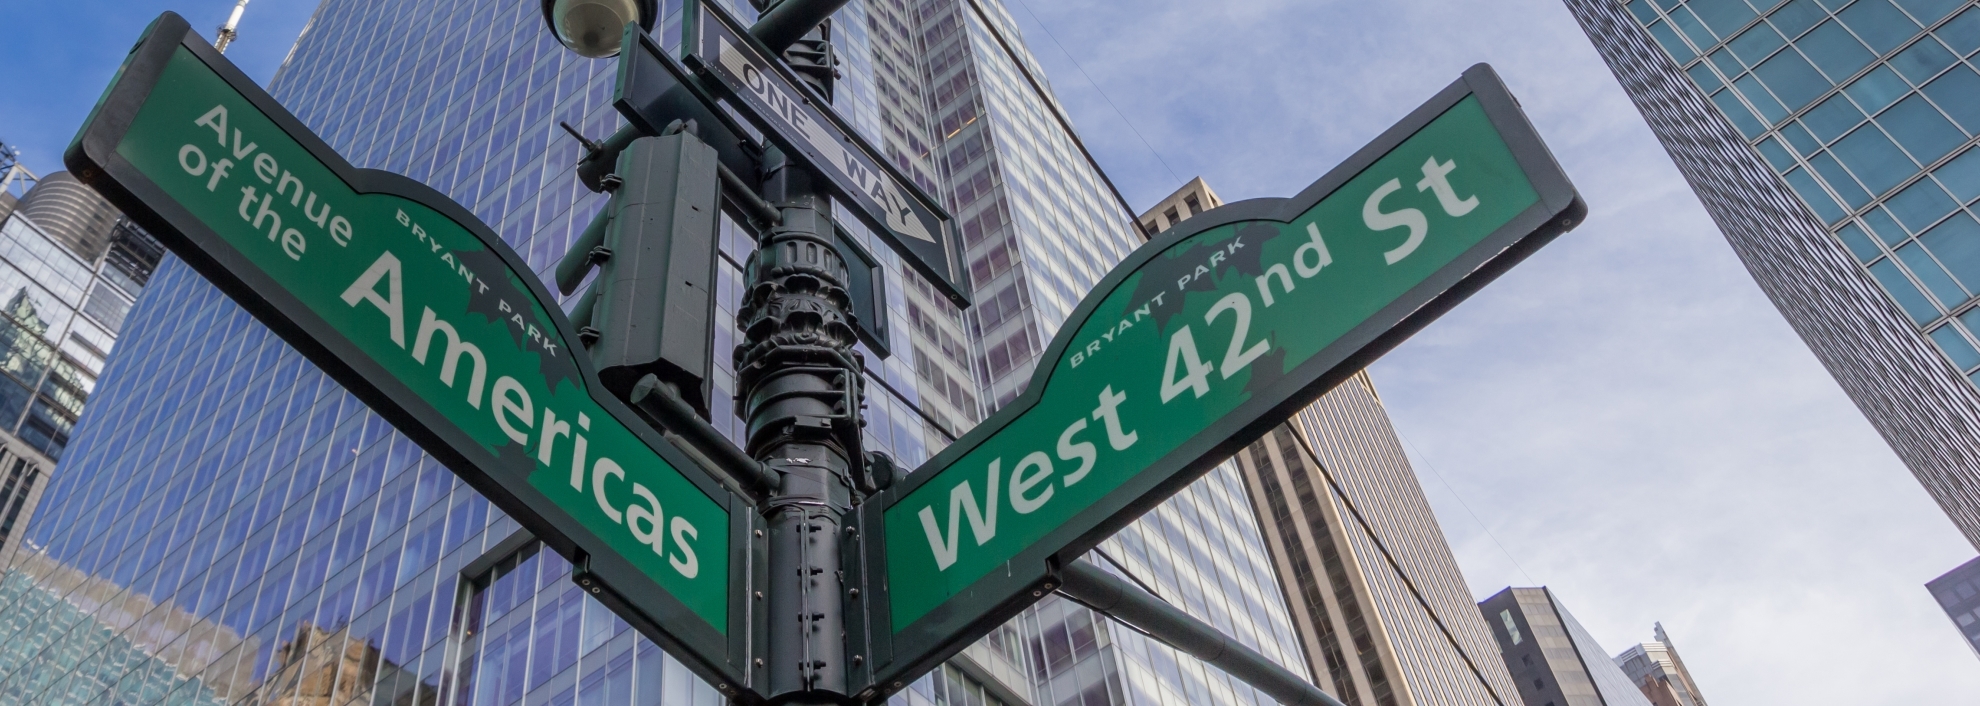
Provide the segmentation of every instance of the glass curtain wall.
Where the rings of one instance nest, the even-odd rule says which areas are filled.
[[[1869,272],[1889,296],[1953,365],[1980,383],[1980,313],[1969,306],[1980,291],[1980,224],[1969,205],[1980,197],[1980,151],[1965,149],[1980,132],[1980,73],[1968,58],[1980,51],[1980,11],[1961,0],[1753,0],[1633,0],[1627,7],[1701,91],[1754,145],[1767,162]]]
[[[134,277],[111,258],[86,259],[53,240],[23,213],[0,223],[0,374],[0,432],[14,435],[51,458],[60,460],[76,421],[137,294],[141,293],[150,265],[139,265]],[[147,238],[121,222],[113,232],[120,238]]]
[[[1759,285],[1974,546],[1980,547],[1980,398],[1974,383],[1968,291],[1974,286],[1970,250],[1972,184],[1962,173],[1975,163],[1973,93],[1956,87],[1973,80],[1976,14],[1967,0],[1564,0]]]

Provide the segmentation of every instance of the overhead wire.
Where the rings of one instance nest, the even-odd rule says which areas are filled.
[[[1479,517],[1452,484],[1448,482],[1426,454],[1397,428],[1396,433],[1403,442],[1451,494],[1507,559],[1526,580],[1528,585],[1538,585],[1537,581],[1528,573],[1496,535]]]
[[[1068,137],[1123,209],[1130,221],[1134,223],[1138,234],[1142,232],[1138,214],[1101,167],[1053,98],[1042,86],[984,10],[977,0],[968,0],[968,4],[1010,61],[1027,82]]]
[[[1067,50],[1050,29],[1023,0],[1016,0],[1020,5],[1052,42],[1114,111],[1164,168],[1179,187],[1185,181],[1172,169],[1163,156],[1111,99],[1104,90],[1084,69],[1078,60]]]

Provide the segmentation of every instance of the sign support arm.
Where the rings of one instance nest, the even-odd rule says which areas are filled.
[[[679,395],[677,388],[653,375],[647,375],[635,385],[628,397],[629,402],[637,408],[656,417],[665,429],[679,432],[690,446],[704,453],[723,471],[758,499],[777,490],[778,477],[759,462],[750,457],[698,415]]]
[[[1147,592],[1084,561],[1073,561],[1063,571],[1061,593],[1084,605],[1213,665],[1259,689],[1280,703],[1292,706],[1342,706],[1341,702],[1312,684],[1225,635],[1214,627],[1185,613]]]

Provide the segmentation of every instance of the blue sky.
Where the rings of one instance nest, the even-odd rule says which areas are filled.
[[[8,67],[0,93],[0,141],[22,148],[24,165],[39,175],[62,170],[61,154],[137,37],[152,20],[167,10],[181,13],[202,35],[212,36],[234,6],[233,0],[13,0],[0,7],[0,26],[11,28],[9,40],[0,44],[0,66]],[[228,51],[228,56],[251,76],[264,83],[272,77],[317,6],[309,0],[260,0],[249,4],[239,38]]]
[[[1975,554],[1761,294],[1558,0],[1247,0],[1241,2],[1005,0],[1092,150],[1133,204],[1148,205],[1200,174],[1227,200],[1292,195],[1476,62],[1492,62],[1511,86],[1592,207],[1589,220],[1376,364],[1372,371],[1476,596],[1512,585],[1548,584],[1612,653],[1650,637],[1651,621],[1663,620],[1709,697],[1718,703],[1963,703],[1980,691],[1980,665],[1921,585]],[[209,35],[230,9],[231,0],[7,2],[0,25],[15,29],[0,49],[9,77],[0,99],[0,139],[24,148],[29,168],[47,173],[142,26],[163,9],[178,10]],[[316,5],[308,0],[254,0],[230,56],[258,80],[271,77]]]

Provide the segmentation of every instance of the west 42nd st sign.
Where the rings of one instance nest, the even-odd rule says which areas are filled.
[[[69,167],[352,392],[561,554],[584,557],[598,596],[729,695],[740,689],[748,621],[745,593],[749,524],[756,515],[743,500],[722,488],[601,387],[563,312],[517,255],[472,214],[431,189],[393,174],[352,168],[170,12],[156,21],[136,47],[65,156]]]
[[[1199,215],[1137,251],[1091,292],[1049,348],[1023,396],[910,476],[908,482],[863,507],[866,582],[883,588],[870,616],[871,682],[883,694],[973,641],[1054,587],[1053,567],[1075,559],[1580,220],[1586,208],[1493,71],[1480,65],[1294,199],[1247,200]]]

